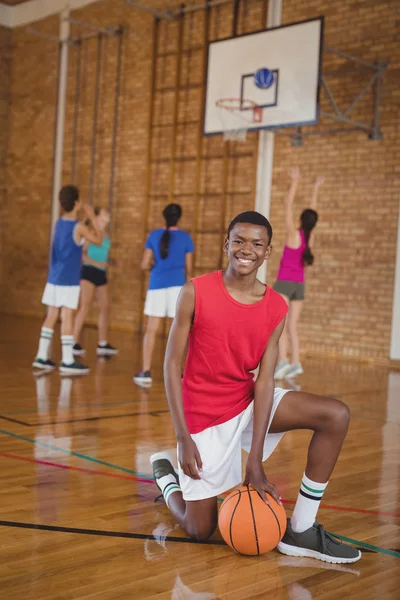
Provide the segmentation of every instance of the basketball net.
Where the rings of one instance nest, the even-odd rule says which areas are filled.
[[[254,102],[250,100],[243,100],[237,99],[223,98],[216,101],[216,106],[218,110],[223,136],[224,142],[231,141],[245,142],[247,138],[248,125],[252,123],[258,123],[262,122],[262,109]]]

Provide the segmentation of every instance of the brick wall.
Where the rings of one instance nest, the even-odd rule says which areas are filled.
[[[120,24],[124,26],[119,127],[117,142],[112,231],[113,255],[119,265],[110,271],[113,324],[137,330],[141,323],[144,286],[139,264],[146,231],[161,224],[161,209],[172,198],[184,206],[183,227],[191,231],[196,241],[196,273],[219,268],[224,263],[220,248],[226,224],[238,212],[253,206],[257,155],[257,134],[250,134],[247,143],[224,145],[219,137],[201,138],[200,133],[204,71],[205,13],[199,12],[184,17],[181,34],[181,52],[179,56],[179,23],[159,23],[153,111],[151,89],[154,23],[150,15],[131,8],[121,0],[92,4],[74,15],[101,26]],[[305,350],[386,359],[389,352],[399,176],[399,96],[395,86],[399,76],[399,51],[395,43],[393,3],[284,0],[283,23],[326,15],[326,44],[368,60],[390,59],[390,67],[385,76],[381,115],[384,141],[372,142],[362,133],[309,136],[301,148],[292,148],[288,137],[276,136],[271,220],[274,228],[274,251],[269,270],[269,283],[273,282],[284,240],[282,204],[287,188],[286,170],[294,163],[302,167],[303,179],[296,208],[302,210],[314,176],[323,171],[327,180],[320,197],[320,219],[316,249],[316,263],[308,275],[308,295],[300,328]],[[29,36],[19,28],[13,32],[13,68],[8,171],[7,232],[5,249],[7,293],[3,298],[3,311],[41,314],[40,298],[46,276],[51,195],[51,180],[57,64],[57,44]],[[96,37],[70,49],[67,112],[63,177],[65,183],[71,181],[75,151],[75,179],[85,200],[92,192],[94,204],[109,206],[111,156],[118,38],[103,38],[96,148],[93,155],[93,121],[98,42]],[[242,0],[238,20],[238,33],[258,29],[265,21],[266,1]],[[232,34],[232,4],[211,9],[207,36],[210,41]],[[332,85],[342,103],[360,88],[361,75],[353,75],[345,81],[333,78]],[[58,21],[54,18],[35,25],[43,31],[57,35]],[[354,114],[363,119],[370,109],[367,96]],[[75,113],[76,80],[80,52],[79,112]],[[344,69],[342,62],[327,55],[329,70]],[[165,0],[151,3],[154,8],[167,8]],[[95,160],[95,177],[91,187],[93,156]],[[174,92],[179,72],[181,90]],[[315,132],[331,125],[322,121]],[[84,32],[73,27],[73,35]],[[154,127],[150,136],[151,113]]]
[[[299,215],[306,206],[314,177],[322,172],[326,177],[326,184],[321,188],[319,207],[320,221],[317,228],[315,255],[315,264],[307,275],[307,296],[300,326],[301,340],[309,352],[381,359],[388,359],[390,344],[400,178],[400,96],[398,84],[400,80],[400,48],[396,40],[396,26],[393,3],[384,1],[380,3],[352,1],[333,3],[324,1],[284,0],[283,23],[305,19],[321,14],[325,14],[325,44],[369,62],[385,59],[390,63],[384,77],[381,107],[381,126],[384,137],[381,141],[370,141],[363,132],[307,137],[302,148],[293,148],[287,138],[276,136],[271,216],[275,237],[275,251],[269,268],[269,283],[274,280],[284,239],[283,218],[283,204],[288,185],[286,173],[290,165],[299,164],[303,176],[295,206]],[[368,79],[369,73],[353,73],[329,78],[329,84],[339,98],[339,106],[344,110]],[[370,96],[366,96],[351,116],[356,119],[369,121],[372,117]],[[343,71],[354,65],[325,54],[324,71]],[[322,120],[318,130],[338,125]],[[327,100],[322,93],[322,107],[327,110]]]
[[[0,26],[0,257],[0,295],[2,295],[4,278],[4,255],[5,251],[4,242],[4,235],[6,227],[6,214],[5,210],[6,204],[7,158],[9,123],[10,101],[11,69],[11,30]]]

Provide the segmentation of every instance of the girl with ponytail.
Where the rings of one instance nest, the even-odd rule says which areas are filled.
[[[297,331],[297,326],[304,300],[304,277],[305,267],[310,266],[314,263],[314,257],[312,252],[313,238],[313,230],[317,223],[318,215],[316,211],[318,191],[324,181],[324,177],[318,177],[315,182],[309,208],[303,210],[300,216],[300,228],[296,226],[293,215],[293,204],[300,178],[300,171],[297,166],[290,170],[291,184],[285,204],[286,242],[280,264],[277,280],[273,287],[285,300],[289,306],[289,311],[284,330],[279,343],[279,360],[275,373],[275,379],[291,378],[304,373],[300,362],[299,343]],[[288,338],[290,339],[291,349],[291,365],[288,359]]]
[[[149,284],[145,304],[144,313],[147,317],[146,331],[143,340],[143,355],[142,370],[133,377],[136,384],[149,387],[152,383],[151,368],[152,357],[157,334],[162,318],[174,318],[178,296],[181,288],[187,280],[191,278],[194,247],[193,242],[189,234],[181,230],[177,226],[182,214],[181,206],[177,204],[169,204],[162,212],[165,222],[165,227],[152,231],[147,239],[141,265],[141,269],[150,271]]]

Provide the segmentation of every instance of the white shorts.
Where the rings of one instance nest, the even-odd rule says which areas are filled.
[[[144,311],[145,316],[158,317],[166,317],[173,318],[175,317],[177,301],[182,286],[175,286],[173,287],[148,290],[146,296]]]
[[[78,308],[80,292],[80,286],[62,286],[46,283],[46,284],[42,298],[42,303],[49,306],[58,307],[64,307],[76,310]]]
[[[250,451],[252,439],[254,401],[242,413],[227,422],[209,428],[197,434],[190,435],[197,445],[203,464],[200,480],[195,480],[184,474],[178,462],[178,471],[183,497],[186,501],[200,500],[213,497],[225,492],[243,482],[242,469],[242,455],[241,450]],[[263,462],[267,459],[275,449],[284,433],[267,434],[270,426],[276,410],[282,398],[289,390],[275,388],[272,408],[263,450]]]

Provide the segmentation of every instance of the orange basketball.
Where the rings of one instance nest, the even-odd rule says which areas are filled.
[[[256,491],[250,486],[240,486],[228,495],[221,506],[218,519],[219,529],[224,540],[230,547],[239,553],[247,555],[260,555],[274,549],[282,538],[286,530],[287,521],[285,509],[280,505],[267,493],[269,505],[264,502]]]

